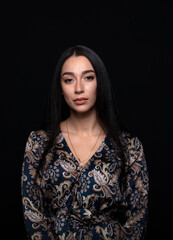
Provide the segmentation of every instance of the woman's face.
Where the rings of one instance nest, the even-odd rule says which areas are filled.
[[[70,108],[73,111],[82,113],[87,112],[92,109],[95,105],[96,100],[97,82],[96,75],[93,67],[88,59],[84,56],[70,56],[64,63],[62,67],[61,76],[61,84],[62,92],[64,96],[66,102]]]

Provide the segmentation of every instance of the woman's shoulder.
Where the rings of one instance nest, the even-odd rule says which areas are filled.
[[[33,139],[31,140],[42,139],[46,139],[44,140],[48,139],[48,133],[44,130],[33,130],[35,131],[31,131],[29,135],[29,138]]]
[[[120,135],[120,138],[123,143],[128,145],[131,144],[129,145],[140,143],[141,145],[141,141],[138,136],[133,133],[129,131],[122,131]]]
[[[29,151],[37,151],[39,149],[43,149],[48,141],[49,140],[48,133],[46,131],[42,130],[34,130],[36,131],[31,131],[28,137],[26,145],[26,149],[24,150]]]

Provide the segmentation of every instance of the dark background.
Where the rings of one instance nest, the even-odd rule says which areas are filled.
[[[173,161],[172,155],[173,119],[172,109],[173,71],[173,5],[172,1],[119,1],[100,1],[59,1],[55,4],[48,2],[37,2],[25,1],[21,3],[13,1],[7,1],[1,2],[0,28],[1,38],[1,72],[1,166],[0,170],[1,182],[1,236],[5,236],[5,239],[25,239],[20,191],[20,183],[21,169],[26,141],[30,132],[40,128],[40,120],[45,107],[50,84],[56,63],[61,53],[68,47],[78,44],[86,45],[96,51],[104,61],[112,81],[120,114],[127,127],[135,133],[143,143],[150,177],[149,214],[148,222],[147,239],[168,239],[172,231],[173,197],[172,177]]]

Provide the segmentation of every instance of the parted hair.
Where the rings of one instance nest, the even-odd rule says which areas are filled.
[[[43,169],[45,162],[45,157],[49,151],[55,144],[56,138],[60,130],[60,123],[64,120],[69,117],[70,113],[70,109],[66,103],[62,94],[61,83],[61,73],[62,67],[64,63],[69,57],[73,56],[85,56],[90,62],[94,68],[97,80],[97,95],[95,107],[97,116],[99,122],[106,134],[117,148],[117,151],[122,161],[121,179],[123,179],[125,172],[125,162],[126,160],[124,152],[124,147],[122,144],[120,137],[122,131],[127,131],[126,127],[122,121],[119,116],[117,107],[115,101],[115,94],[108,75],[105,65],[97,53],[91,49],[85,46],[80,45],[76,45],[65,50],[60,57],[56,65],[52,81],[50,88],[49,94],[45,116],[42,126],[43,130],[47,132],[49,139],[47,144],[44,150],[44,153],[39,165],[37,173],[40,175]]]

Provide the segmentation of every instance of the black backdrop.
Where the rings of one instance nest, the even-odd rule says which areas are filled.
[[[121,3],[114,1],[100,1],[67,1],[56,3],[23,1],[23,3],[8,1],[1,3],[1,107],[1,166],[0,170],[1,182],[1,226],[5,239],[26,239],[23,222],[20,191],[20,178],[25,144],[30,131],[40,128],[40,120],[45,107],[48,91],[58,57],[67,47],[77,44],[82,44],[92,48],[99,54],[104,61],[110,75],[117,98],[117,103],[121,117],[129,129],[139,137],[143,144],[148,165],[150,180],[149,213],[147,239],[155,239],[157,235],[162,239],[167,239],[172,229],[172,205],[173,201],[172,172],[173,162],[172,156],[173,116],[172,111],[173,63],[172,50],[173,36],[173,5],[171,1],[120,1]]]

